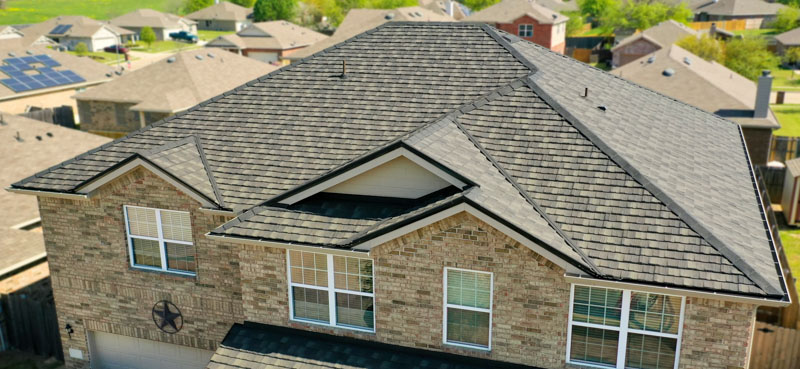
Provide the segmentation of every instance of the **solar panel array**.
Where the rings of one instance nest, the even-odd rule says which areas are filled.
[[[15,92],[21,92],[70,84],[82,82],[86,80],[71,70],[56,70],[52,69],[61,65],[57,62],[48,55],[35,55],[15,58],[7,58],[2,61],[6,64],[0,66],[0,70],[11,78],[0,79],[1,83]],[[44,67],[35,68],[33,64],[42,64]],[[29,74],[25,71],[36,71],[36,73]]]
[[[70,24],[66,24],[68,25],[57,25],[54,29],[50,31],[50,34],[63,34],[71,28],[73,26]]]

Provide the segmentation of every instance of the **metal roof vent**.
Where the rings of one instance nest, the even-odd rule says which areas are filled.
[[[666,68],[662,73],[662,75],[669,77],[673,76],[675,73],[675,71],[671,68]]]
[[[558,17],[558,15],[556,14],[552,14],[552,18],[555,19],[559,18]]]
[[[422,14],[418,12],[415,12],[414,14],[419,17],[422,17]]]
[[[121,71],[123,70],[118,70],[114,72],[116,75],[121,76],[123,72]]]
[[[650,64],[654,63],[656,59],[657,58],[653,55],[648,58],[647,63]]]
[[[26,54],[31,55],[33,55],[33,51],[30,50],[26,50]]]
[[[110,72],[109,72],[104,75],[107,77],[111,77],[114,75]]]
[[[172,63],[176,61],[176,58],[174,57],[170,57],[166,59],[167,63]]]
[[[203,56],[201,55],[195,55],[195,58],[198,60],[203,60]]]
[[[691,59],[688,57],[684,57],[683,60],[684,63],[688,65],[691,65]]]
[[[8,55],[12,57],[16,57],[17,55],[13,52],[9,52]]]
[[[390,20],[392,20],[394,18],[394,14],[393,13],[389,13],[385,15],[385,19]]]
[[[601,106],[596,107],[600,110],[604,112],[607,110],[607,107],[603,105],[599,105]]]

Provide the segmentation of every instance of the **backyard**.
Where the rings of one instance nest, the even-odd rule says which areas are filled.
[[[781,240],[791,269],[795,277],[800,271],[800,229],[794,229],[790,230],[781,230],[780,233]],[[799,290],[800,288],[800,278],[795,283]]]
[[[220,36],[226,35],[235,33],[232,31],[220,31],[202,30],[198,30],[198,36],[201,41],[205,41],[207,42],[212,40]]]
[[[0,24],[26,24],[40,22],[56,16],[65,15],[82,15],[97,19],[109,19],[143,7],[168,12],[179,12],[183,0],[7,0],[6,9],[0,12]]]
[[[774,131],[773,134],[779,136],[791,136],[796,137],[800,136],[800,105],[794,104],[784,104],[780,105],[772,105],[771,107],[777,118],[781,126],[779,130]]]

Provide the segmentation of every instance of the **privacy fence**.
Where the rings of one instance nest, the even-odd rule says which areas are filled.
[[[0,312],[3,316],[0,321],[4,344],[6,347],[28,352],[47,357],[54,357],[63,362],[63,355],[59,332],[59,328],[49,277],[22,289],[6,295],[0,294]]]
[[[784,328],[760,322],[756,322],[756,328],[754,335],[752,351],[749,369],[796,369],[800,362],[800,332],[796,329]]]

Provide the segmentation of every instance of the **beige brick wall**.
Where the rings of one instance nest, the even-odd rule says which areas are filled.
[[[119,103],[100,101],[81,100],[77,102],[81,130],[88,131],[123,132],[131,132],[141,128],[141,124],[138,112],[129,110],[135,103]]]
[[[39,197],[39,201],[63,345],[69,368],[78,367],[84,363],[69,359],[68,348],[83,349],[84,357],[88,358],[86,329],[180,344],[203,349],[215,349],[232,324],[243,320],[238,260],[238,246],[219,242],[211,242],[202,235],[225,221],[222,217],[206,215],[198,211],[200,204],[151,173],[142,169],[138,169],[106,185],[91,201],[71,200]],[[195,278],[132,269],[129,262],[122,205],[134,205],[188,211],[191,215],[199,269]],[[151,308],[160,299],[168,299],[181,309],[185,320],[183,329],[177,334],[171,335],[160,332],[152,321]],[[75,330],[71,339],[63,328],[68,322]]]
[[[564,270],[470,215],[461,213],[374,248],[373,254],[376,283],[376,334],[289,321],[286,251],[265,246],[231,244],[209,240],[201,236],[226,220],[198,212],[199,204],[146,170],[139,169],[109,184],[89,201],[39,198],[60,326],[70,323],[76,331],[70,339],[62,328],[65,356],[69,348],[81,349],[88,359],[86,330],[95,330],[213,350],[234,322],[249,321],[299,328],[406,346],[550,368],[565,368],[569,286],[563,277]],[[129,262],[122,209],[123,204],[191,211],[198,262],[197,279],[131,269]],[[755,306],[689,297],[686,307],[680,368],[744,368],[755,313]],[[487,352],[446,346],[442,342],[443,268],[452,267],[493,272],[494,278],[492,352]],[[152,321],[151,306],[160,299],[170,299],[181,309],[186,320],[183,330],[174,336],[159,332]],[[68,359],[69,369],[86,363]]]

